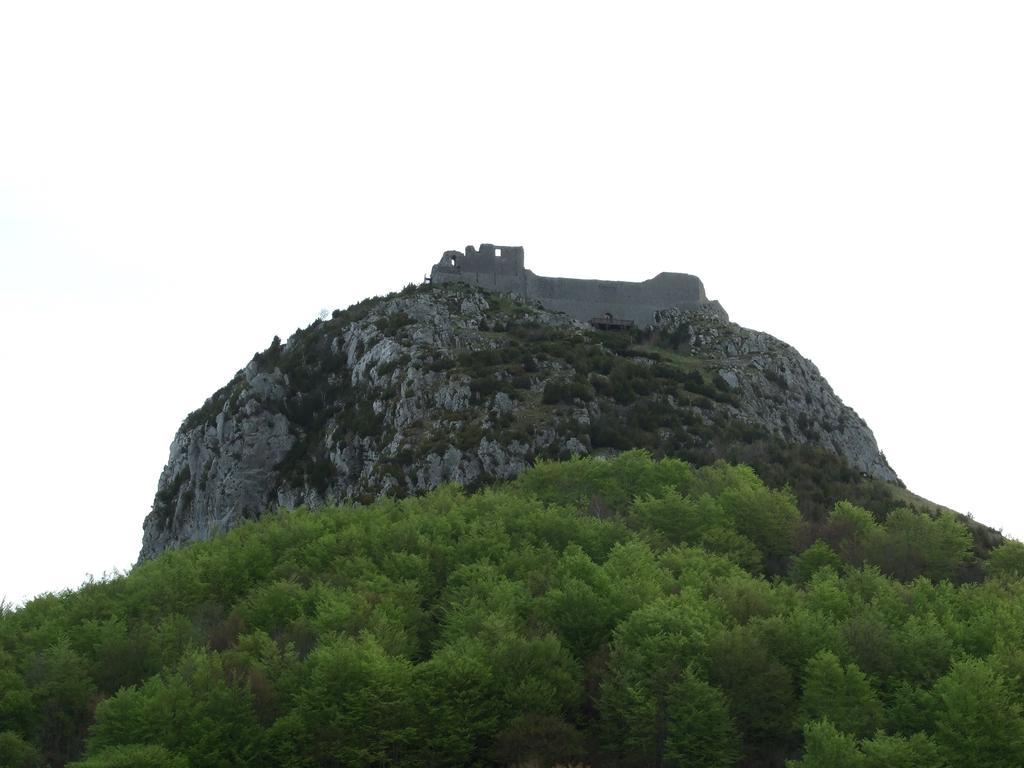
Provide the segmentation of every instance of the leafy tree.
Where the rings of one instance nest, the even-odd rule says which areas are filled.
[[[663,597],[670,579],[659,563],[657,558],[648,545],[640,541],[630,541],[613,546],[602,566],[610,584],[610,597],[613,604],[617,606],[619,615],[625,616]]]
[[[68,768],[189,768],[189,762],[183,757],[175,754],[160,746],[131,744],[123,746],[108,748],[92,757],[75,763],[69,764]]]
[[[815,572],[824,568],[830,569],[837,573],[841,571],[843,563],[840,557],[823,541],[819,539],[814,544],[792,559],[790,564],[789,575],[790,580],[797,584],[803,584],[808,582]]]
[[[418,748],[423,752],[424,762],[441,767],[472,765],[482,759],[498,728],[501,712],[499,691],[489,659],[489,653],[484,643],[476,638],[462,638],[434,652],[430,659],[414,668],[413,683],[418,710]]]
[[[835,572],[830,569],[820,569],[813,574],[810,580],[805,586],[805,594],[804,605],[811,610],[825,614],[837,622],[848,619],[855,614],[860,606],[857,597],[848,591],[842,578]]]
[[[938,704],[935,722],[935,738],[942,754],[951,765],[969,765],[976,768],[1007,768],[1024,765],[1024,722],[1020,704],[1011,694],[1003,677],[984,660],[966,659],[955,664],[949,673],[937,681],[934,688]]]
[[[1024,543],[1017,541],[1007,541],[991,551],[985,564],[985,571],[989,578],[1016,580],[1024,578]]]
[[[14,658],[0,649],[0,723],[2,727],[20,731],[24,733],[28,732],[34,717],[32,706],[32,695],[23,678],[16,668]]]
[[[933,730],[936,707],[936,701],[931,691],[905,682],[897,683],[887,698],[886,704],[887,726],[889,730],[907,736],[922,732]]]
[[[131,629],[123,618],[111,618],[104,621],[86,620],[78,630],[75,640],[78,646],[86,646],[88,654],[92,661],[90,675],[101,692],[110,695],[122,687],[135,684],[158,672],[161,659],[157,645],[158,637],[151,626],[144,623],[135,625]]]
[[[616,587],[606,569],[597,564],[577,545],[570,545],[558,561],[550,589],[536,601],[537,610],[547,625],[556,631],[577,658],[587,658],[610,636],[612,628],[624,616],[624,605],[615,599]]]
[[[801,705],[802,717],[805,723],[826,719],[846,733],[863,736],[872,732],[881,724],[883,713],[882,705],[867,679],[854,663],[844,667],[835,655],[828,651],[821,651],[808,662]]]
[[[810,658],[823,648],[839,648],[841,641],[839,625],[833,617],[822,611],[814,610],[799,601],[786,612],[753,621],[750,628],[754,643],[782,663],[787,669],[803,670]]]
[[[445,590],[440,599],[440,614],[444,617],[440,635],[443,642],[451,642],[459,638],[481,635],[487,627],[499,624],[511,631],[516,631],[522,624],[531,598],[525,583],[508,577],[496,566],[488,562],[479,562],[471,565],[460,566],[452,574]]]
[[[720,602],[723,613],[740,624],[745,624],[756,618],[767,617],[777,615],[785,609],[786,597],[783,590],[774,588],[771,582],[761,579],[752,578],[746,574],[733,576],[722,577],[707,585],[708,591]]]
[[[899,670],[897,664],[900,655],[895,646],[894,631],[878,607],[873,606],[857,606],[858,610],[841,624],[841,637],[845,656],[852,657],[860,668],[868,674],[880,679],[896,678]]]
[[[802,759],[796,761],[790,760],[786,762],[787,768],[867,768],[867,760],[858,746],[856,738],[837,729],[828,719],[807,723],[804,727],[804,751]]]
[[[259,752],[262,736],[247,680],[236,680],[221,655],[194,651],[184,658],[175,672],[149,678],[141,687],[126,688],[97,705],[95,724],[90,731],[88,756],[93,757],[110,748],[142,743],[162,746],[185,757],[192,764],[217,764],[252,765]]]
[[[309,600],[306,591],[299,584],[289,580],[277,580],[253,588],[240,602],[236,610],[246,626],[272,634],[282,631],[302,615]]]
[[[743,739],[744,750],[747,755],[782,755],[788,751],[795,734],[796,702],[792,672],[770,653],[761,640],[760,624],[752,624],[718,632],[708,643],[708,672],[710,682],[722,690],[728,698],[730,713]]]
[[[664,755],[669,689],[689,665],[700,659],[708,637],[715,625],[713,617],[693,594],[683,594],[660,599],[634,612],[615,631],[606,677],[601,684],[600,707],[605,722],[604,736],[612,748],[644,764],[653,764]]]
[[[827,718],[807,724],[804,729],[805,738],[804,755],[800,761],[787,761],[787,768],[946,768],[946,764],[930,736],[919,733],[909,737],[887,735],[880,732],[872,738],[858,742],[853,736],[837,729]]]
[[[599,462],[576,459],[560,463],[538,462],[531,471],[519,476],[513,484],[526,495],[536,497],[548,503],[571,506],[587,509],[596,496],[610,511],[624,513],[634,498],[659,491],[666,486],[675,487],[685,494],[694,485],[696,472],[684,462],[671,460],[653,463],[645,451],[633,450],[621,453],[613,461]]]
[[[25,740],[17,733],[13,731],[6,730],[0,733],[0,766],[7,768],[41,768],[44,764],[42,755],[36,747]]]
[[[930,685],[949,668],[950,661],[956,650],[955,642],[934,614],[927,614],[923,616],[916,615],[910,616],[902,626],[896,628],[892,634],[893,665],[899,678],[920,685]]]
[[[867,544],[867,558],[897,579],[908,580],[921,575],[933,580],[951,579],[970,557],[973,544],[969,531],[949,514],[941,514],[934,518],[908,509],[897,509],[890,513],[886,521],[883,534],[873,537]]]
[[[504,765],[561,765],[573,762],[583,753],[583,738],[574,726],[558,716],[547,714],[528,714],[515,717],[497,734],[491,756]]]
[[[412,668],[408,661],[387,655],[378,642],[369,634],[357,639],[342,637],[315,649],[309,659],[309,677],[306,687],[298,695],[297,710],[311,732],[313,756],[322,763],[349,765],[395,765],[414,741],[413,715],[415,710],[412,695]]]
[[[685,768],[725,768],[735,765],[740,756],[740,740],[729,713],[728,701],[724,694],[698,677],[691,668],[684,671],[669,689],[665,708],[666,734],[664,749],[664,765]]]
[[[64,638],[37,656],[26,672],[26,682],[30,685],[37,744],[41,747],[46,760],[52,763],[61,764],[80,756],[88,724],[91,719],[96,688],[89,674],[89,665],[84,657],[72,649],[68,640]]]
[[[733,527],[724,525],[707,528],[701,535],[700,544],[706,551],[722,555],[746,570],[753,574],[761,574],[763,570],[763,555],[753,541],[736,531]]]
[[[879,527],[872,513],[847,501],[838,501],[829,516],[829,522],[832,528],[833,534],[838,536],[842,540],[851,540],[855,542],[865,542],[869,540],[879,532]]]
[[[532,637],[511,633],[503,633],[489,640],[489,660],[502,704],[502,714],[505,719],[519,715],[539,714],[560,716],[575,711],[582,700],[581,673],[579,666],[554,634]]]
[[[787,492],[770,490],[751,473],[752,481],[746,486],[726,488],[717,498],[727,515],[731,517],[738,532],[752,540],[763,553],[769,572],[781,571],[785,560],[793,551],[797,526],[801,518],[793,496]]]
[[[680,492],[673,488],[667,488],[658,496],[649,495],[633,502],[629,514],[630,520],[639,526],[645,526],[663,533],[672,545],[684,542],[694,543],[699,542],[703,534],[712,528],[725,526],[728,522],[722,509],[709,495],[704,494],[696,498],[682,496]]]
[[[909,737],[880,734],[871,739],[862,741],[860,745],[866,759],[866,768],[944,768],[947,764],[941,756],[938,748],[931,737],[922,733],[916,733]]]

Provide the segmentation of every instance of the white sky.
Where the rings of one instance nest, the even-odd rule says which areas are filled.
[[[867,420],[895,469],[913,491],[1024,536],[1016,478],[1024,425],[1019,406],[1021,306],[1018,262],[1024,250],[1024,7],[1018,2],[627,2],[86,3],[0,2],[0,318],[6,342],[0,372],[0,595],[15,601],[132,564],[169,444],[182,418],[270,342],[330,309],[419,280],[443,250],[483,241],[526,246],[528,266],[540,274],[638,280],[666,270],[696,273],[737,322],[780,336],[816,362],[841,397]]]

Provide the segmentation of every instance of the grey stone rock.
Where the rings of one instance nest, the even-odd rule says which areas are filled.
[[[691,338],[689,352],[700,357],[732,363],[732,367],[720,369],[719,373],[731,390],[738,396],[739,407],[733,409],[741,419],[767,428],[775,435],[793,443],[814,442],[843,457],[854,467],[869,476],[890,482],[898,482],[898,477],[881,454],[872,432],[858,415],[841,401],[814,364],[789,345],[766,333],[746,329],[724,320],[712,313],[671,310],[658,313],[653,326],[668,333],[685,324],[689,327]]]
[[[520,381],[513,396],[500,388],[492,396],[474,392],[470,376],[450,369],[463,355],[495,349],[495,334],[480,330],[481,321],[522,322],[568,335],[572,344],[592,343],[578,319],[520,298],[488,294],[478,288],[454,284],[378,299],[352,318],[316,324],[287,340],[274,364],[256,357],[198,412],[185,421],[172,442],[153,506],[143,525],[142,558],[223,532],[272,508],[369,500],[390,492],[422,492],[450,482],[466,485],[515,477],[538,456],[605,455],[612,451],[591,446],[591,428],[618,406],[606,398],[542,406],[545,382],[582,376],[564,361],[541,355],[527,385]],[[710,427],[721,418],[752,424],[787,441],[812,443],[837,454],[870,477],[897,481],[864,421],[837,397],[815,366],[775,337],[730,323],[714,301],[691,309],[676,307],[653,313],[652,330],[686,337],[687,355],[705,361],[729,390],[731,404],[715,403],[713,413],[669,394],[654,404],[658,410],[685,411],[686,420]],[[511,375],[499,369],[494,379],[507,383]],[[298,371],[293,353],[310,363]]]
[[[730,389],[736,390],[739,386],[739,380],[736,372],[728,369],[723,369],[718,373],[726,383]]]

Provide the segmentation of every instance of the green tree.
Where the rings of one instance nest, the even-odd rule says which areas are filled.
[[[2,727],[27,733],[33,720],[32,696],[22,676],[17,670],[14,657],[0,649],[0,723]]]
[[[176,671],[151,678],[141,686],[123,689],[97,706],[94,726],[90,730],[88,757],[93,757],[110,748],[142,743],[162,746],[185,757],[189,763],[200,765],[254,765],[261,747],[262,733],[255,713],[248,679],[227,667],[221,654],[195,651],[183,658]]]
[[[790,760],[786,762],[787,768],[867,768],[867,761],[863,753],[859,748],[855,737],[839,731],[829,720],[825,719],[805,724],[804,729],[804,748],[803,757],[799,760]]]
[[[866,759],[866,768],[944,768],[947,764],[940,754],[937,746],[931,737],[922,733],[916,733],[909,737],[894,735],[886,735],[880,733],[873,738],[861,742],[861,747]]]
[[[528,588],[523,582],[508,576],[496,565],[486,560],[458,567],[453,571],[439,601],[443,622],[440,634],[441,642],[448,643],[463,637],[481,636],[488,625],[494,626],[497,622],[514,632],[521,626],[531,599]]]
[[[436,651],[431,658],[413,669],[413,683],[417,705],[418,732],[417,747],[424,755],[423,763],[440,767],[473,765],[483,757],[498,728],[501,692],[495,681],[489,658],[489,651],[482,640],[475,638],[462,638]]]
[[[75,641],[79,648],[87,644],[91,667],[90,674],[101,692],[110,695],[122,687],[135,684],[158,672],[160,660],[156,634],[148,624],[140,624],[130,627],[123,618],[110,618],[103,621],[92,619],[84,621],[76,633]]]
[[[985,570],[988,577],[997,579],[1014,580],[1024,578],[1024,543],[1017,541],[1007,541],[991,551],[985,564]]]
[[[552,576],[552,584],[545,594],[536,601],[535,606],[547,625],[554,629],[577,658],[584,659],[591,655],[601,644],[607,641],[616,622],[623,617],[626,606],[614,599],[617,590],[607,570],[598,565],[577,545],[570,545],[559,560]]]
[[[888,694],[886,702],[887,729],[906,736],[919,732],[933,731],[936,700],[930,690],[904,682],[900,682],[894,686],[893,690]]]
[[[301,616],[309,602],[307,592],[298,584],[289,580],[277,580],[254,588],[241,600],[236,609],[238,613],[248,627],[262,630],[272,635],[285,629],[295,620]]]
[[[769,573],[783,572],[785,561],[793,551],[795,536],[800,517],[794,498],[788,491],[778,491],[769,489],[753,476],[756,481],[745,487],[726,488],[718,497],[718,502],[733,521],[737,531],[752,540],[764,554],[766,567]]]
[[[90,676],[88,661],[73,649],[65,637],[37,656],[26,673],[26,681],[30,687],[37,741],[47,760],[60,765],[81,755],[87,728],[91,719],[96,689]]]
[[[890,513],[885,523],[883,534],[872,538],[867,545],[867,558],[896,579],[907,580],[922,576],[935,581],[952,578],[971,556],[972,540],[969,531],[950,514],[941,514],[934,518],[908,509],[897,509]]]
[[[836,648],[840,646],[840,628],[833,617],[822,611],[813,610],[799,601],[789,611],[753,621],[748,631],[752,634],[754,643],[789,669],[804,669],[809,659],[822,649]]]
[[[812,545],[791,560],[789,571],[789,579],[796,584],[802,584],[807,583],[816,571],[826,568],[832,570],[837,573],[841,572],[843,563],[839,555],[835,553],[829,545],[819,539]]]
[[[511,633],[506,633],[490,639],[488,644],[489,662],[500,694],[499,699],[502,703],[502,719],[507,720],[515,716],[532,714],[561,715],[575,711],[581,703],[583,696],[581,671],[579,665],[554,634],[532,637]]]
[[[707,552],[718,554],[730,560],[752,574],[761,574],[763,570],[763,557],[761,552],[752,540],[738,532],[730,524],[707,528],[701,535],[700,544]]]
[[[728,702],[724,694],[697,676],[692,669],[686,669],[668,690],[665,712],[666,720],[666,735],[664,749],[664,765],[682,768],[727,768],[735,765],[740,756],[740,740],[729,713]]]
[[[856,665],[852,663],[844,667],[836,656],[828,651],[821,651],[808,662],[801,705],[801,715],[805,723],[826,719],[842,731],[855,735],[864,736],[873,732],[882,722],[883,708],[869,681]]]
[[[604,721],[603,736],[611,748],[639,764],[656,764],[664,755],[669,690],[686,668],[703,657],[705,644],[716,625],[713,617],[692,592],[688,591],[658,600],[634,612],[616,628],[611,647],[607,673],[601,683],[600,708]]]
[[[919,685],[930,685],[947,670],[956,649],[955,644],[948,632],[933,613],[911,616],[892,632],[893,667],[898,678]]]
[[[12,731],[2,731],[0,735],[0,766],[7,768],[41,768],[44,764],[42,755],[36,747],[25,740],[18,734]]]
[[[843,622],[840,629],[843,647],[863,671],[877,679],[887,680],[896,677],[898,672],[897,662],[899,655],[891,622],[877,605],[866,606],[854,605],[850,609],[855,612]]]
[[[943,755],[951,765],[978,768],[1009,768],[1024,765],[1024,721],[1019,703],[1011,693],[1004,678],[987,661],[968,659],[956,663],[950,672],[935,683],[934,690],[938,703],[935,722],[935,738]]]
[[[630,509],[629,520],[637,526],[647,526],[664,534],[670,543],[675,544],[684,542],[695,543],[699,541],[704,533],[711,528],[725,525],[727,521],[724,512],[718,503],[707,494],[695,498],[682,496],[678,490],[668,487],[658,496],[649,495],[633,502]]]
[[[575,762],[583,752],[583,738],[576,728],[559,716],[547,714],[527,714],[513,717],[497,735],[490,756],[503,765],[562,765]]]
[[[69,764],[67,768],[189,768],[189,762],[183,756],[177,755],[158,745],[147,745],[131,744],[106,749],[94,756],[81,761]]]
[[[842,540],[850,540],[856,542],[865,542],[871,538],[879,532],[879,527],[872,513],[847,501],[838,501],[829,516],[829,523],[833,534]]]
[[[412,668],[408,661],[387,655],[371,634],[357,639],[342,637],[316,648],[309,657],[309,678],[305,689],[298,694],[297,709],[311,732],[313,756],[323,763],[349,765],[396,765],[414,740]]]
[[[643,542],[634,540],[613,546],[603,565],[603,569],[610,582],[612,604],[617,607],[619,615],[624,616],[661,598],[665,593],[669,579],[649,546]]]
[[[743,739],[744,750],[747,755],[778,756],[788,753],[795,738],[796,702],[792,673],[767,649],[758,623],[752,623],[719,632],[712,637],[707,648],[709,680],[727,695],[731,715]]]

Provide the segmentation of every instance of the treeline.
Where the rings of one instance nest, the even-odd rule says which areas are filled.
[[[850,503],[839,503],[825,521],[804,522],[788,492],[768,489],[748,467],[720,464],[701,468],[632,451],[612,461],[584,460],[539,465],[509,485],[468,496],[451,486],[422,497],[321,511],[281,513],[139,566],[129,574],[0,612],[0,766],[74,766],[78,768],[579,765],[597,766],[984,767],[1024,765],[1024,584],[1024,546],[1010,541],[984,561],[984,582],[956,583],[974,560],[969,533],[951,517],[894,511],[883,522]]]

